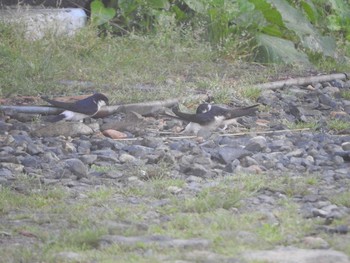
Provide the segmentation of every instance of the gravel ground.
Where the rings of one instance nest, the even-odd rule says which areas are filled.
[[[4,114],[0,121],[0,183],[3,191],[7,186],[21,193],[26,192],[27,185],[20,186],[21,175],[38,179],[42,185],[63,186],[79,195],[95,187],[104,185],[123,188],[133,185],[143,185],[152,178],[159,176],[159,170],[165,168],[167,178],[183,180],[185,184],[181,186],[168,186],[166,190],[181,200],[195,196],[223,180],[241,174],[264,175],[271,179],[271,186],[276,178],[283,176],[292,179],[288,183],[289,188],[275,190],[273,186],[260,189],[254,196],[244,197],[238,211],[258,211],[266,215],[267,221],[273,224],[279,220],[272,211],[279,208],[281,200],[291,196],[299,214],[304,218],[317,222],[313,234],[308,233],[303,240],[306,248],[298,248],[287,245],[263,251],[249,251],[232,258],[210,251],[213,240],[200,237],[185,239],[161,235],[149,235],[149,226],[166,222],[172,219],[161,217],[156,208],[165,204],[168,200],[159,198],[156,202],[136,197],[121,197],[118,202],[144,203],[148,208],[144,223],[139,225],[120,222],[104,222],[112,229],[136,227],[139,235],[126,236],[110,233],[100,236],[97,249],[103,249],[114,244],[129,246],[142,243],[169,248],[190,250],[180,262],[250,262],[256,260],[271,262],[349,262],[349,251],[350,201],[334,202],[335,198],[342,196],[349,197],[350,175],[350,127],[350,101],[344,94],[350,93],[350,82],[336,80],[328,83],[316,83],[307,87],[296,86],[275,90],[264,90],[256,101],[262,105],[257,116],[242,117],[239,121],[243,126],[234,126],[225,131],[220,131],[201,137],[180,137],[174,132],[184,125],[182,121],[162,116],[138,117],[137,125],[124,127],[119,135],[124,140],[115,140],[105,136],[100,131],[107,126],[113,129],[113,124],[122,120],[124,116],[114,116],[85,123],[62,123],[50,124],[43,121],[32,121],[32,116]],[[0,245],[27,244],[23,235],[0,235]],[[15,224],[26,224],[26,220],[15,220],[8,213],[0,221],[4,234]],[[339,238],[344,242],[345,252],[337,251],[321,236],[325,234]],[[81,262],[81,254],[73,252],[57,253],[58,261]],[[301,177],[316,178],[317,184],[301,185],[294,183]],[[255,234],[242,231],[241,236],[249,242],[256,242]],[[159,261],[176,262],[166,257]]]

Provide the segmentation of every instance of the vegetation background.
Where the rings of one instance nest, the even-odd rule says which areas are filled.
[[[186,0],[182,1],[162,0],[94,0],[90,2],[91,15],[90,26],[72,38],[62,38],[58,40],[49,36],[39,41],[23,41],[23,29],[1,24],[0,35],[0,95],[7,97],[11,95],[37,95],[41,93],[65,94],[73,91],[61,82],[65,80],[89,81],[94,83],[96,91],[109,89],[116,102],[123,101],[134,101],[175,96],[184,90],[211,90],[220,98],[226,97],[228,89],[238,90],[242,83],[250,84],[290,75],[307,75],[310,70],[329,72],[338,71],[347,71],[349,67],[350,43],[350,8],[348,0],[308,0],[304,1],[286,0],[239,0],[235,1],[215,0]],[[147,93],[139,91],[156,87],[156,92]],[[114,94],[115,87],[119,90],[119,94]]]
[[[0,97],[16,98],[26,95],[64,95],[99,91],[107,93],[113,104],[187,96],[194,93],[211,91],[217,102],[228,103],[234,96],[254,101],[261,91],[251,88],[242,88],[253,84],[293,76],[304,76],[320,72],[345,72],[349,70],[350,43],[350,9],[348,0],[309,0],[305,1],[279,0],[185,0],[181,1],[161,0],[112,0],[107,3],[96,0],[91,1],[91,23],[74,37],[54,37],[50,34],[35,42],[24,39],[24,27],[0,23]],[[169,177],[172,167],[160,166],[146,172],[154,176],[143,181],[142,185],[106,186],[86,188],[83,193],[60,186],[41,184],[40,174],[36,179],[20,173],[10,186],[0,186],[0,236],[4,241],[0,247],[1,258],[5,262],[66,262],[56,258],[60,252],[77,252],[84,257],[73,262],[164,262],[164,256],[178,258],[184,252],[168,248],[159,248],[142,243],[131,246],[114,245],[103,249],[97,247],[101,236],[112,232],[125,236],[149,235],[160,234],[185,239],[201,237],[213,241],[212,252],[231,257],[252,249],[268,249],[282,245],[293,245],[307,235],[313,235],[317,222],[301,217],[292,196],[304,196],[325,185],[320,177],[312,174],[300,175],[240,174],[227,178],[218,178],[215,184],[199,194],[191,194],[182,200],[168,190],[182,188],[187,181]],[[265,223],[266,215],[243,208],[262,188],[286,194],[286,199],[282,199],[274,213],[278,223]],[[333,248],[350,255],[349,235],[324,235],[320,236]],[[329,194],[328,198],[335,204],[350,207],[349,191],[339,195]],[[150,221],[154,213],[173,219],[162,225]],[[145,166],[124,171],[129,176],[140,176],[145,170]],[[238,231],[257,233],[252,242],[236,235]],[[91,170],[117,170],[117,167],[91,166]],[[149,205],[168,198],[170,202],[155,208]],[[110,225],[111,231],[106,222],[122,222],[121,226]],[[141,202],[133,205],[128,198],[137,198]],[[346,224],[348,219],[333,224]]]

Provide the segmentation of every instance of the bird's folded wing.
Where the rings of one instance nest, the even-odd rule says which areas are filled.
[[[97,111],[98,109],[96,103],[89,97],[85,99],[72,103],[67,102],[63,102],[49,99],[46,97],[42,97],[42,99],[46,101],[52,105],[56,107],[71,111],[80,113],[88,115],[94,115]]]
[[[172,110],[177,116],[184,120],[191,122],[194,122],[203,125],[207,124],[213,121],[214,120],[214,116],[211,116],[211,114],[205,113],[198,114],[194,114],[186,113],[179,111],[177,107],[174,107]]]

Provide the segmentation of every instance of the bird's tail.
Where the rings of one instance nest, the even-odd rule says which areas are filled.
[[[41,100],[42,99],[47,102],[56,107],[63,108],[67,107],[67,104],[72,104],[74,103],[70,103],[58,101],[49,99],[47,96],[41,96]]]
[[[226,117],[228,119],[236,118],[240,117],[245,116],[255,115],[258,110],[259,103],[254,105],[246,107],[233,109],[231,112],[230,110]]]

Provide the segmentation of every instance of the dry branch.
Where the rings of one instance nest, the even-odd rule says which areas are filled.
[[[264,134],[278,133],[289,132],[294,132],[305,131],[312,130],[309,128],[301,128],[299,129],[294,129],[290,130],[290,129],[266,131],[262,131],[244,132],[228,134],[220,134],[219,136],[238,136],[247,135]]]
[[[253,85],[255,87],[262,89],[277,89],[282,88],[287,86],[298,85],[302,86],[304,85],[308,85],[314,83],[330,81],[335,79],[344,80],[348,78],[348,74],[344,73],[336,73],[338,74],[321,75],[317,76],[313,76],[296,78],[285,80],[271,82]]]
[[[106,106],[101,108],[101,109],[95,117],[105,117],[117,113],[121,113],[134,112],[138,113],[142,115],[149,115],[157,113],[163,113],[165,108],[171,107],[184,100],[206,100],[208,96],[204,94],[200,94],[181,99],[171,99],[160,101],[155,101],[138,103],[119,105]],[[64,111],[60,108],[47,106],[0,106],[0,111],[16,113],[20,113],[41,114],[45,115],[58,114]]]

